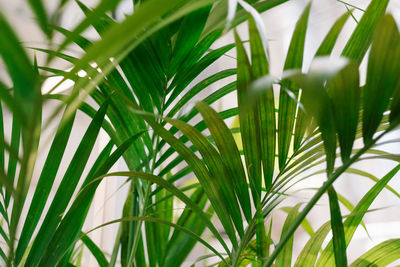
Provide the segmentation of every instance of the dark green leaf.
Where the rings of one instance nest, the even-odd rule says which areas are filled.
[[[342,52],[342,56],[347,57],[355,61],[360,64],[366,53],[372,41],[375,29],[380,19],[384,14],[388,4],[390,0],[372,0],[369,5],[363,16],[356,27]]]
[[[103,252],[88,236],[83,234],[81,237],[82,242],[83,242],[90,251],[97,261],[100,267],[107,267],[108,265],[107,259],[106,258]]]
[[[74,120],[73,116],[66,125],[62,126],[58,129],[55,137],[54,138],[37,184],[35,192],[28,211],[18,244],[15,257],[18,264],[21,259],[27,248],[33,233],[38,223],[48,198],[57,173],[59,164],[60,164],[70,135]]]
[[[299,89],[293,85],[290,81],[284,81],[281,86],[279,98],[278,130],[278,144],[279,168],[281,169],[285,166],[289,151],[289,149],[292,137],[296,111],[297,107],[297,102],[289,96],[287,90],[289,90],[297,100],[299,92]],[[296,25],[285,61],[284,70],[297,69],[302,70],[303,61],[304,47],[309,14],[311,7],[311,3],[307,5]]]
[[[331,226],[333,238],[333,246],[334,250],[335,262],[336,266],[347,266],[346,245],[345,237],[342,219],[340,208],[336,192],[333,186],[328,188],[329,201],[331,220]]]
[[[357,127],[358,123],[361,92],[359,86],[359,77],[358,66],[354,63],[350,63],[344,68],[334,77],[328,81],[327,87],[328,93],[332,100],[336,131],[337,131],[341,151],[342,161],[344,162],[349,159],[351,154],[353,145],[356,135]]]
[[[258,120],[259,121],[258,115],[259,116],[257,107],[251,108],[246,108],[246,99],[249,85],[253,79],[253,76],[249,60],[241,40],[236,31],[235,32],[235,37],[237,53],[237,94],[239,118],[244,155],[245,155],[246,168],[253,197],[254,203],[259,203],[261,196],[261,190],[262,184],[261,173],[261,151]]]
[[[39,238],[36,238],[33,244],[26,262],[29,265],[37,265],[46,250],[45,250],[56,230],[57,225],[61,221],[61,217],[68,205],[75,189],[78,183],[95,142],[107,109],[108,103],[107,101],[99,110],[88,128],[77,149],[73,158],[70,163],[68,168],[60,185],[38,233]]]
[[[276,125],[275,116],[274,93],[272,87],[267,88],[265,93],[261,95],[257,102],[259,124],[261,151],[261,156],[265,187],[268,189],[272,183],[273,173],[274,175],[275,153]],[[254,21],[250,17],[249,24],[250,45],[251,53],[252,71],[255,79],[259,78],[269,73],[269,65],[263,43]]]
[[[346,245],[349,244],[356,230],[360,224],[364,215],[368,210],[370,206],[379,194],[385,187],[388,183],[400,169],[400,164],[393,169],[389,173],[383,177],[368,191],[360,201],[348,217],[343,224],[345,235]],[[324,250],[319,259],[316,266],[320,267],[332,265],[334,261],[333,258],[332,247],[332,242],[330,242]]]
[[[248,222],[251,218],[251,209],[249,191],[248,193],[246,177],[239,151],[237,147],[234,139],[229,129],[224,122],[220,115],[203,102],[196,103],[196,107],[199,111],[208,127],[221,155],[222,161],[225,166],[229,176],[232,181],[234,188],[243,212]]]
[[[398,76],[400,72],[400,43],[400,35],[394,19],[391,15],[386,15],[380,22],[375,33],[369,57],[367,73],[367,79],[363,95],[363,133],[364,143],[368,143],[372,140],[373,136],[379,125],[383,116],[383,113],[389,105],[390,98],[399,80]]]

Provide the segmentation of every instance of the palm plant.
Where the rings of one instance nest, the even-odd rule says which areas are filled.
[[[40,1],[29,1],[41,27],[50,42],[56,32],[66,36],[61,45],[35,49],[48,55],[48,62],[43,66],[31,61],[4,17],[0,16],[0,50],[11,84],[0,83],[1,101],[13,117],[11,141],[4,137],[4,129],[0,128],[2,144],[0,153],[2,189],[0,211],[3,221],[0,233],[7,246],[1,247],[0,256],[8,266],[77,266],[79,262],[74,255],[80,243],[84,244],[102,266],[181,266],[196,244],[204,245],[212,254],[199,259],[218,256],[218,266],[292,266],[294,233],[301,224],[312,236],[295,261],[294,266],[347,266],[346,248],[373,201],[384,188],[395,191],[387,185],[399,170],[399,165],[379,179],[366,172],[352,167],[357,161],[370,157],[399,161],[397,156],[373,147],[398,126],[400,79],[400,34],[392,16],[385,13],[389,0],[372,0],[342,52],[340,58],[328,58],[351,11],[339,17],[319,47],[309,71],[302,73],[305,39],[311,4],[307,6],[296,25],[286,57],[282,78],[269,75],[267,40],[259,14],[287,1],[283,0],[255,1],[217,1],[149,0],[134,1],[134,12],[119,23],[106,15],[117,7],[118,1],[102,1],[94,10],[77,1],[86,18],[72,30],[57,26],[57,13],[49,17]],[[84,234],[82,229],[97,188],[102,180],[123,177],[130,186],[120,219],[105,223]],[[272,240],[271,213],[279,207],[293,185],[320,173],[326,173],[326,181],[303,207],[300,203],[288,209],[280,240]],[[345,171],[372,178],[376,183],[345,218],[338,203],[343,200],[332,185]],[[77,112],[87,113],[91,121],[53,197],[50,193],[67,146]],[[375,247],[353,262],[354,266],[376,265],[385,266],[399,258],[399,239],[391,239]],[[110,224],[119,224],[112,254],[104,253],[89,237],[87,233]],[[309,226],[306,216],[326,192],[329,198],[330,220],[314,232]],[[216,72],[199,82],[196,78],[209,66],[236,46],[237,67]],[[63,94],[41,93],[43,80],[49,73],[75,81],[72,89]],[[249,53],[235,30],[235,43],[211,49],[217,39],[243,21],[248,21]],[[49,130],[52,122],[57,124],[45,164],[39,167],[36,160],[44,130]],[[91,166],[86,166],[101,128],[108,134],[109,141]],[[237,107],[217,112],[209,105],[223,100],[231,91],[237,94]],[[229,77],[236,79],[202,99],[197,95],[210,85]],[[370,46],[366,84],[360,84],[359,67]],[[26,200],[35,167],[41,171],[31,202]],[[43,104],[58,100],[59,106],[42,122]],[[73,67],[68,71],[55,68],[51,63],[56,57],[65,60]],[[100,39],[93,42],[81,35],[90,26],[98,32]],[[121,157],[129,170],[110,173],[110,169]],[[66,48],[72,43],[83,49],[80,57],[68,54]],[[173,214],[175,199],[185,204],[182,214]],[[240,126],[233,129],[224,121],[229,118],[237,118]],[[211,234],[222,249],[215,248],[206,237]],[[334,238],[324,247],[323,243],[331,230]],[[182,183],[194,174],[195,182],[188,186]],[[189,105],[194,107],[187,112],[179,112]],[[354,146],[356,140],[363,140],[360,146]],[[63,7],[67,1],[60,1],[59,6]],[[85,168],[90,172],[82,178]],[[77,75],[84,69],[86,76]]]

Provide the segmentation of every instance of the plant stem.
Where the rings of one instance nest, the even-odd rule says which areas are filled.
[[[285,234],[280,241],[271,255],[268,259],[264,264],[263,267],[271,266],[278,255],[288,241],[300,225],[307,215],[327,190],[341,174],[345,172],[347,168],[355,162],[381,138],[387,133],[391,131],[395,127],[391,125],[388,129],[381,134],[375,139],[374,139],[357,152],[354,156],[337,169],[320,188],[303,210],[298,216]]]
[[[136,226],[133,243],[128,261],[128,266],[133,266],[133,263],[139,241],[140,231],[143,221],[139,221]],[[145,188],[145,192],[144,196],[143,205],[142,209],[139,214],[139,217],[143,217],[145,215],[147,207],[147,204],[149,200],[152,183],[148,182]],[[157,152],[159,148],[160,140],[160,136],[158,135],[157,134],[155,148],[153,152],[153,153],[152,163],[150,173],[154,173],[157,156]],[[165,94],[162,100],[163,105],[162,106],[159,118],[160,121],[163,115],[165,106],[164,107],[165,101]]]

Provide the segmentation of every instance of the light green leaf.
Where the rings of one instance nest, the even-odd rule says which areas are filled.
[[[390,239],[385,241],[374,247],[364,254],[349,266],[352,267],[375,266],[377,267],[386,266],[400,258],[400,239]]]

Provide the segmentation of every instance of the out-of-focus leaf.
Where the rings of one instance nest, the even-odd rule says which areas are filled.
[[[17,37],[8,23],[0,12],[0,54],[2,57],[11,79],[13,83],[14,96],[17,101],[21,103],[21,107],[24,114],[31,117],[36,113],[34,109],[40,104],[40,92],[39,77]]]
[[[315,235],[314,234],[314,231],[310,223],[306,218],[301,224],[302,228],[311,236]],[[292,211],[293,207],[282,207],[281,210],[289,214]]]
[[[119,0],[104,0],[106,1],[101,1],[91,14],[85,17],[74,29],[64,40],[58,47],[58,52],[62,51],[66,47],[78,37],[82,32],[99,19],[100,15],[104,14],[106,12],[111,10],[116,7],[116,6],[119,2]],[[78,4],[80,4],[80,1],[78,1]]]
[[[47,37],[48,38],[50,38],[52,34],[51,28],[49,27],[48,20],[48,16],[46,10],[42,1],[40,0],[28,0],[28,2],[32,9],[35,14],[36,18],[38,21],[40,27]]]
[[[208,19],[204,30],[202,36],[203,37],[211,32],[215,31],[217,29],[223,28],[226,24],[228,18],[227,13],[228,11],[226,7],[227,5],[226,1],[218,1],[212,10]],[[267,1],[263,1],[253,2],[252,5],[258,12],[263,12],[288,1],[289,0],[271,0]],[[246,20],[249,16],[247,11],[243,9],[238,9],[234,18],[229,26],[234,27],[239,24]]]
[[[379,180],[376,176],[372,175],[372,174],[365,171],[353,168],[350,168],[345,171],[348,173],[356,174],[367,178],[372,180],[373,182],[377,183]],[[397,197],[400,199],[400,195],[395,189],[388,185],[386,185],[385,188],[391,192]]]

